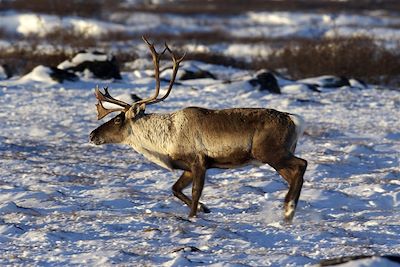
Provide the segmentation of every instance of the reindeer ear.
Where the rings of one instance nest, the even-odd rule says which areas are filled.
[[[147,104],[143,103],[141,104],[135,104],[131,107],[129,109],[125,114],[125,118],[130,119],[131,119],[137,116],[139,113],[144,112],[146,105]]]

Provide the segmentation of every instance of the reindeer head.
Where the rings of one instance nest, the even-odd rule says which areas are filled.
[[[90,133],[90,142],[98,145],[110,143],[122,143],[131,133],[129,124],[144,114],[146,106],[160,102],[166,99],[169,95],[174,83],[179,66],[185,55],[178,59],[165,42],[165,49],[161,53],[157,53],[153,44],[151,44],[145,37],[141,37],[149,47],[153,60],[156,84],[155,93],[150,97],[131,104],[113,98],[108,92],[108,88],[104,88],[104,93],[101,92],[97,86],[95,90],[95,95],[98,101],[96,105],[98,117],[99,120],[103,118],[107,115],[114,112],[120,112],[120,114],[103,124]],[[161,56],[166,52],[167,50],[171,55],[173,63],[173,73],[167,91],[163,97],[159,98],[158,97],[160,89],[160,77],[159,64]],[[103,106],[102,102],[107,102],[119,106],[119,108],[108,109]]]

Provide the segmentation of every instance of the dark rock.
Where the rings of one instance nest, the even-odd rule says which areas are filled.
[[[0,64],[0,79],[8,79],[12,77],[13,75],[13,74],[10,67],[6,64],[2,64],[1,66]]]
[[[368,258],[377,257],[384,258],[393,262],[400,263],[400,256],[396,255],[375,256],[373,255],[356,255],[354,256],[348,256],[342,257],[326,260],[324,260],[320,262],[320,266],[333,266],[338,265],[349,262]]]
[[[305,83],[304,86],[305,84],[307,88],[315,92],[321,92],[321,90],[317,88],[319,88],[319,85],[315,84],[311,84]]]
[[[348,81],[350,82],[350,83],[353,88],[366,89],[368,88],[368,84],[362,80],[358,79],[352,79]]]
[[[328,76],[322,76],[309,79],[306,79],[299,82],[302,82],[310,86],[317,86],[321,88],[339,88],[345,86],[351,86],[351,85],[348,78],[341,76],[343,77],[334,76],[330,76],[326,75]]]
[[[349,81],[346,77],[340,76],[342,77],[338,77],[332,76],[333,77],[326,78],[321,86],[321,87],[330,88],[339,88],[345,86],[351,86],[351,85]]]
[[[259,73],[256,77],[250,80],[249,81],[250,84],[255,87],[260,91],[268,91],[272,93],[279,94],[281,93],[281,91],[277,80],[274,75],[270,72],[266,71]]]
[[[48,82],[55,81],[59,83],[61,83],[67,80],[68,81],[75,81],[79,79],[79,77],[73,73],[69,72],[65,70],[59,69],[56,67],[52,67],[41,65],[39,65],[34,68],[28,73],[21,78],[23,79],[27,79],[39,82]]]
[[[385,258],[393,262],[395,262],[400,264],[400,255],[388,255],[386,256],[382,256]]]
[[[131,94],[132,101],[135,102],[142,100],[142,98],[141,98],[135,94]]]
[[[66,80],[69,81],[76,81],[80,78],[77,75],[69,71],[56,68],[57,67],[50,67],[48,68],[52,71],[49,74],[52,79],[60,83],[61,83]]]
[[[296,99],[297,102],[301,103],[319,106],[325,105],[324,104],[318,101],[311,99]]]
[[[344,86],[352,87],[350,86],[352,86],[349,79],[345,77],[341,76],[342,77],[326,75],[318,77],[310,78],[296,81],[305,85],[311,90],[317,92],[321,92],[321,89],[329,89],[340,88]]]
[[[82,72],[86,69],[87,69],[96,77],[102,79],[110,79],[112,78],[117,79],[121,79],[122,78],[119,72],[119,71],[118,67],[113,63],[115,62],[105,61],[85,61],[75,67],[68,68],[67,70],[69,70],[75,72]]]
[[[109,56],[103,53],[95,51],[96,52],[89,52],[81,51],[73,58],[60,64],[58,67],[65,70],[73,72],[78,72],[82,73],[86,70],[90,71],[95,77],[102,79],[122,79],[116,58],[113,56]]]
[[[197,79],[208,78],[213,79],[217,79],[213,74],[208,71],[207,71],[199,69],[195,71],[187,70],[183,70],[183,73],[179,79],[180,80],[186,80]]]

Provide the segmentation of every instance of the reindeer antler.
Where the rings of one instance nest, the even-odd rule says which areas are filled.
[[[154,68],[154,74],[156,82],[156,86],[155,90],[154,95],[148,98],[146,98],[136,102],[135,104],[139,104],[146,103],[150,102],[157,98],[159,93],[161,83],[160,81],[160,77],[159,64],[161,56],[165,53],[166,49],[166,48],[160,53],[157,52],[154,46],[154,44],[149,42],[145,36],[142,36],[143,41],[146,43],[150,50],[152,57]]]
[[[102,93],[97,86],[95,90],[95,95],[99,102],[96,105],[99,120],[103,118],[110,113],[119,111],[126,112],[134,105],[141,104],[154,104],[162,101],[166,99],[169,95],[172,89],[179,67],[179,65],[183,60],[186,54],[179,58],[173,53],[166,43],[164,50],[160,53],[157,52],[153,44],[148,41],[145,36],[142,36],[143,41],[146,43],[149,48],[151,53],[154,66],[154,75],[156,82],[156,86],[154,94],[151,96],[142,100],[136,102],[131,105],[122,101],[116,99],[111,96],[108,91],[108,87],[104,88],[105,93]],[[160,81],[160,74],[159,65],[161,56],[167,51],[170,53],[173,63],[173,70],[172,75],[167,91],[163,97],[157,98],[159,94],[161,82]],[[121,108],[107,109],[102,105],[102,101],[107,102],[121,106]]]
[[[177,58],[170,48],[165,41],[165,48],[161,53],[157,53],[154,47],[154,44],[150,43],[144,35],[142,38],[149,48],[152,55],[154,67],[154,74],[156,82],[156,86],[154,95],[148,98],[135,102],[135,104],[141,104],[143,103],[147,105],[154,104],[162,101],[166,99],[169,95],[173,86],[179,67],[179,65],[183,60],[186,54],[186,51],[181,58]],[[160,78],[159,63],[161,56],[166,52],[164,51],[168,51],[171,55],[173,62],[173,71],[169,86],[165,95],[161,98],[157,98],[159,94],[160,88]]]
[[[166,42],[165,45],[165,50],[163,51],[167,50],[171,55],[171,57],[173,61],[173,71],[169,85],[168,89],[166,93],[163,97],[156,99],[146,104],[152,104],[160,102],[164,100],[168,97],[170,93],[172,88],[175,81],[176,76],[179,69],[179,65],[183,60],[186,55],[186,52],[184,53],[182,57],[178,58],[176,56],[168,46]]]
[[[128,111],[131,106],[131,105],[124,102],[116,99],[111,96],[108,91],[108,87],[104,88],[105,93],[103,93],[99,90],[98,86],[96,86],[95,93],[96,98],[98,99],[98,103],[96,105],[98,116],[98,120],[102,119],[103,118],[110,113],[119,111],[123,111],[124,112]],[[107,109],[103,106],[102,101],[108,102],[123,107],[121,108]]]

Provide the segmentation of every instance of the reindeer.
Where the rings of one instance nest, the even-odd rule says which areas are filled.
[[[189,107],[170,113],[145,113],[146,105],[151,105],[165,100],[171,92],[179,67],[185,55],[179,58],[173,53],[165,42],[165,48],[161,53],[157,52],[153,44],[143,37],[151,53],[154,67],[156,85],[154,95],[145,99],[129,104],[114,98],[108,93],[108,88],[104,88],[104,94],[97,86],[95,93],[98,103],[96,104],[99,120],[113,112],[120,112],[117,116],[95,129],[90,135],[90,142],[97,145],[115,143],[128,145],[154,163],[169,170],[183,170],[182,175],[172,187],[173,194],[190,207],[189,217],[196,217],[198,210],[207,213],[211,211],[199,201],[204,186],[206,171],[211,168],[234,168],[251,164],[268,164],[278,172],[288,183],[289,189],[284,201],[284,216],[286,221],[292,221],[299,198],[303,182],[303,176],[307,167],[307,161],[294,155],[295,147],[299,137],[303,132],[304,122],[301,117],[293,114],[285,113],[273,109],[257,108],[238,108],[215,110],[198,107]],[[171,55],[173,63],[172,77],[165,95],[159,98],[160,84],[159,67],[160,57],[167,51]],[[192,184],[192,199],[184,194],[182,190]],[[118,108],[104,108],[103,102],[115,104]]]

